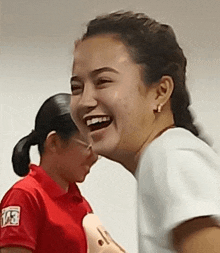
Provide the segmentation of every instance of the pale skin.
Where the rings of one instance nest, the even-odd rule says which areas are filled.
[[[134,175],[139,158],[144,149],[154,140],[160,131],[172,125],[174,121],[170,103],[170,99],[174,86],[173,79],[169,76],[163,76],[159,82],[150,87],[145,85],[142,80],[142,73],[140,67],[131,58],[128,51],[122,42],[118,40],[112,35],[97,35],[87,39],[77,45],[74,57],[72,88],[73,94],[71,102],[73,110],[72,115],[79,129],[86,134],[89,130],[85,123],[86,117],[99,116],[110,116],[113,120],[109,127],[103,130],[90,132],[94,142],[94,148],[96,152],[120,163]],[[188,221],[181,224],[172,231],[174,249],[180,253],[220,253],[220,231],[219,224],[212,217],[200,217]],[[162,111],[157,113],[158,105],[162,105]],[[140,108],[144,108],[143,113],[141,112]],[[132,134],[136,131],[138,135]]]

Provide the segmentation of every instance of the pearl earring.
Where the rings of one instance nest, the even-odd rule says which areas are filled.
[[[157,112],[159,113],[163,110],[162,109],[163,104],[159,104],[157,108]]]

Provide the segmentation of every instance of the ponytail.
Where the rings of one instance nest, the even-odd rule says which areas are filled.
[[[187,89],[184,82],[180,87],[180,85],[176,85],[174,89],[173,93],[171,97],[171,106],[174,117],[175,126],[184,128],[188,130],[196,136],[205,142],[209,145],[212,145],[212,142],[208,137],[201,134],[201,129],[197,127],[194,123],[194,118],[189,108],[190,104],[190,97]]]
[[[189,109],[190,101],[189,93],[188,92],[184,81],[181,85],[175,85],[173,93],[171,97],[171,107],[173,112],[175,125],[178,127],[182,127],[188,130],[194,134],[195,136],[199,136],[199,131],[195,125],[193,123],[194,119]]]
[[[14,171],[17,175],[22,177],[27,175],[29,172],[30,157],[29,153],[30,151],[30,147],[39,143],[39,137],[36,131],[33,130],[30,134],[22,138],[16,145],[13,150],[12,158],[12,162]]]
[[[181,127],[186,129],[193,133],[195,136],[199,137],[199,131],[195,125],[194,125],[193,121],[193,117],[188,107],[187,108],[183,108],[182,110],[178,112],[173,110],[174,118],[175,125],[178,127]]]
[[[31,145],[38,145],[38,150],[41,157],[44,152],[44,144],[46,140],[48,134],[52,131],[56,131],[57,134],[65,141],[69,140],[78,130],[71,117],[70,112],[70,102],[71,96],[67,93],[59,93],[50,97],[43,103],[38,112],[35,119],[35,124],[34,129],[31,133],[20,140],[16,145],[13,150],[12,159],[13,168],[15,173],[19,176],[26,176],[29,172],[30,157],[29,153]]]

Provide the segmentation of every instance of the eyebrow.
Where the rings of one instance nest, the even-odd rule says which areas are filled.
[[[93,70],[90,74],[91,77],[94,77],[99,74],[105,72],[112,72],[118,74],[120,73],[116,70],[110,67],[104,67],[97,69]],[[76,76],[78,75],[73,75],[70,80],[71,81],[75,81],[73,80],[77,81],[80,81],[80,77]]]
[[[72,76],[70,79],[70,83],[73,81],[80,81],[80,78],[79,77],[75,75],[76,76]]]
[[[120,73],[116,70],[110,67],[101,67],[103,68],[96,69],[91,72],[91,75],[92,77],[97,75],[103,72],[112,72],[117,74]]]

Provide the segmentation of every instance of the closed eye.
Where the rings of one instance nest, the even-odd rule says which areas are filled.
[[[102,86],[106,84],[114,82],[110,79],[108,78],[100,78],[98,79],[97,79],[95,83],[97,87],[98,86]]]
[[[83,89],[82,87],[74,85],[71,85],[71,91],[72,95],[77,95],[82,93]]]
[[[70,81],[71,87],[72,96],[73,95],[77,95],[81,93],[82,93],[83,89],[83,85],[81,81],[79,81],[76,77],[72,77]]]

